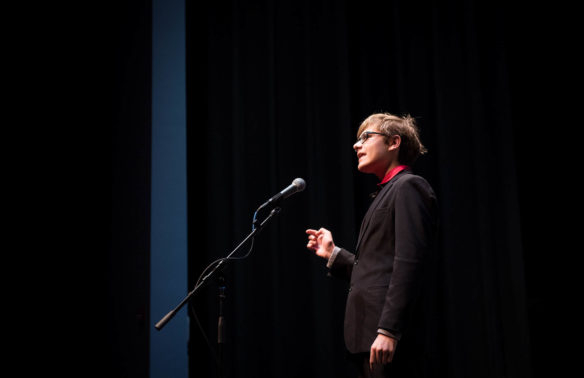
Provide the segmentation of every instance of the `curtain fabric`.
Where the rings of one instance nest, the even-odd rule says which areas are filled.
[[[414,172],[426,178],[437,193],[440,208],[439,285],[436,289],[439,311],[432,319],[443,369],[436,376],[460,377],[531,376],[524,270],[517,183],[509,51],[513,38],[509,27],[512,10],[499,3],[464,0],[428,3],[419,1],[230,1],[187,4],[187,90],[189,225],[189,290],[208,263],[229,253],[250,232],[253,213],[262,203],[300,177],[306,179],[306,189],[283,201],[281,211],[256,238],[250,257],[230,263],[224,273],[226,292],[224,311],[227,342],[223,350],[217,350],[218,281],[214,280],[191,301],[189,355],[191,376],[214,376],[218,362],[230,377],[350,377],[355,375],[345,355],[342,330],[347,284],[327,277],[325,262],[306,250],[305,228],[330,228],[336,243],[352,251],[369,200],[368,194],[376,190],[376,179],[358,172],[353,147],[359,123],[373,112],[409,113],[417,119],[423,142],[430,151],[414,165]],[[243,247],[239,255],[247,253],[249,244]]]

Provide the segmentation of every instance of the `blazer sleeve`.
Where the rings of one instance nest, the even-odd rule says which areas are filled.
[[[329,276],[331,276],[347,280],[350,280],[352,272],[355,256],[354,254],[346,250],[341,247],[333,262],[329,268]]]
[[[378,328],[390,330],[399,339],[407,326],[411,311],[418,296],[424,279],[424,267],[434,246],[434,242],[437,224],[436,198],[433,191],[427,182],[422,177],[414,177],[404,182],[398,189],[395,202],[395,254],[392,274],[379,323]]]

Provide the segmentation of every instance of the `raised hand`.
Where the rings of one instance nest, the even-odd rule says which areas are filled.
[[[314,251],[317,256],[327,259],[329,259],[335,247],[331,232],[324,228],[320,228],[319,230],[309,229],[305,231],[308,235],[308,241],[307,248]]]

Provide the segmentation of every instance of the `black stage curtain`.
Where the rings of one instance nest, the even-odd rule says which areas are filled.
[[[535,43],[516,20],[525,13],[518,4],[456,0],[438,2],[410,1],[232,1],[187,3],[187,52],[189,231],[189,280],[192,287],[207,263],[227,255],[251,230],[252,215],[259,205],[301,176],[307,182],[306,190],[286,200],[279,215],[258,235],[249,258],[231,263],[224,274],[226,287],[225,312],[227,343],[221,355],[217,349],[218,281],[214,281],[193,299],[191,309],[190,376],[215,376],[218,361],[229,377],[351,377],[355,374],[345,357],[342,329],[347,284],[326,277],[325,262],[306,251],[306,228],[328,227],[333,232],[336,244],[352,249],[369,196],[376,188],[376,178],[358,173],[352,148],[360,122],[374,111],[416,116],[429,153],[419,159],[414,171],[427,178],[437,192],[440,205],[441,231],[438,251],[440,286],[436,288],[440,311],[434,318],[442,369],[436,376],[459,377],[527,377],[542,374],[543,352],[529,343],[544,336],[530,334],[528,311],[538,299],[526,289],[525,259],[537,269],[539,258],[525,250],[525,230],[537,230],[521,214],[531,215],[528,201],[520,196],[531,183],[528,173],[521,175],[517,169],[528,165],[521,155],[535,136],[520,141],[534,117],[525,117],[528,74],[523,69]],[[196,325],[195,311],[204,332]],[[239,253],[248,252],[249,243]]]

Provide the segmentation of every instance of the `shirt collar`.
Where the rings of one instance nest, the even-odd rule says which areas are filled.
[[[381,182],[377,184],[377,185],[381,187],[382,186],[388,182],[400,172],[407,169],[410,169],[410,167],[406,165],[400,165],[398,166],[393,168],[388,172],[387,173]]]

